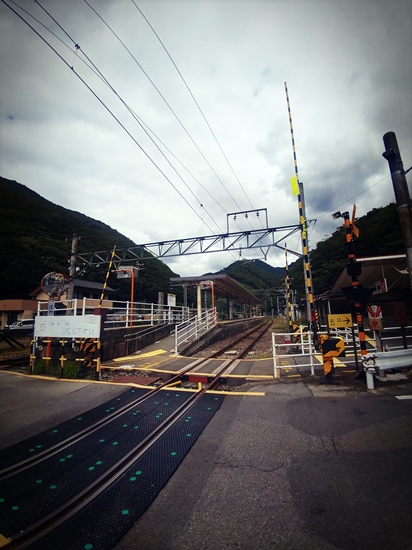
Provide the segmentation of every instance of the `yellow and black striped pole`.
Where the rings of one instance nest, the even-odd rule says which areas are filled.
[[[303,185],[299,180],[295,143],[292,119],[287,85],[285,81],[285,87],[291,136],[294,162],[295,175],[292,179],[292,193],[297,196],[298,200],[299,214],[299,221],[301,229],[301,237],[304,266],[305,284],[307,299],[307,304],[310,327],[314,334],[314,344],[316,348],[318,347],[317,334],[318,330],[314,305],[309,256],[307,233],[307,226],[305,216],[305,211],[303,197]]]
[[[104,297],[105,292],[107,285],[108,280],[113,262],[114,254],[115,256],[116,245],[115,245],[112,252],[108,268],[103,286],[101,295],[98,308],[101,308]]]
[[[285,245],[285,280],[286,294],[287,304],[288,318],[288,322],[289,332],[292,333],[294,332],[293,328],[292,315],[292,311],[291,298],[289,278],[288,268],[287,247],[286,242]]]

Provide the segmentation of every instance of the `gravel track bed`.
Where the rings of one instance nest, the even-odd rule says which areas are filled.
[[[235,343],[239,337],[239,333],[238,335],[216,342],[210,346],[195,353],[193,356],[200,358],[208,357],[212,354],[224,349],[233,342],[233,347],[230,348],[228,352],[222,354],[219,358],[229,358],[231,357],[236,358],[236,354],[234,352],[240,353],[242,349],[242,342]],[[245,360],[249,357],[255,359],[272,358],[272,332],[277,332],[277,329],[269,329],[259,340],[249,352]],[[281,344],[283,340],[281,336],[276,336],[276,342]]]

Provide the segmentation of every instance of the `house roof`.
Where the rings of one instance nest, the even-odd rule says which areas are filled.
[[[369,257],[360,257],[355,260],[362,265],[362,274],[357,278],[365,288],[373,286],[381,280],[386,279],[387,286],[388,290],[403,290],[409,288],[409,279],[406,261],[406,254],[394,254]],[[331,297],[335,297],[344,296],[341,288],[350,286],[352,282],[352,278],[348,275],[345,267],[331,289],[329,295]]]
[[[32,311],[36,311],[38,306],[38,301],[31,299],[2,299],[0,302],[0,311],[26,311],[24,310]]]
[[[104,285],[103,283],[73,278],[72,281],[74,286],[74,290],[79,291],[83,289],[91,290],[95,290],[102,291]],[[29,294],[29,296],[36,296],[42,289],[39,285],[34,291]],[[104,292],[113,292],[116,290],[107,285]]]
[[[251,303],[259,303],[260,300],[237,282],[226,274],[218,274],[216,275],[207,275],[192,277],[184,277],[170,278],[170,282],[174,284],[180,284],[186,286],[195,286],[203,282],[212,281],[214,285],[215,292],[215,296],[218,297],[228,298],[237,301]]]

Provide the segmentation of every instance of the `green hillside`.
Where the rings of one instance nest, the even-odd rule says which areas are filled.
[[[285,272],[285,268],[273,267],[260,260],[238,260],[226,267],[217,273],[225,273],[249,290],[254,289],[273,289],[278,287],[284,283]]]
[[[0,247],[2,262],[0,273],[0,298],[27,298],[29,294],[39,286],[44,275],[53,271],[68,273],[68,262],[70,257],[72,236],[75,233],[81,236],[79,243],[78,252],[83,252],[113,249],[114,245],[118,247],[135,245],[132,241],[107,225],[77,212],[69,210],[54,204],[22,184],[0,177]],[[169,285],[169,277],[177,276],[166,264],[156,259],[151,259],[144,262],[144,267],[139,273],[135,295],[135,301],[157,302],[157,295],[159,291],[167,292]],[[108,285],[117,290],[115,296],[117,300],[130,300],[130,281],[117,279],[111,274]],[[81,275],[86,279],[104,283],[107,266],[103,266],[99,269],[90,267]]]
[[[39,287],[41,280],[46,273],[53,271],[68,273],[72,237],[74,233],[81,236],[78,253],[103,250],[136,245],[131,240],[102,222],[54,204],[20,183],[0,177],[0,248],[2,264],[0,272],[0,299],[15,298],[27,298],[30,292]],[[396,204],[391,204],[385,207],[375,208],[357,220],[356,224],[360,230],[359,255],[391,254],[405,252]],[[346,234],[341,220],[337,220],[337,230],[330,237],[320,242],[310,253],[314,294],[320,294],[330,289],[347,262],[344,246]],[[284,287],[285,268],[275,268],[260,260],[250,261],[241,260],[233,263],[219,272],[227,274],[249,290],[260,290],[257,294],[262,301],[271,297],[274,289]],[[178,275],[172,272],[168,266],[161,261],[154,258],[143,261],[143,269],[139,271],[135,292],[135,301],[157,302],[158,292],[167,292],[169,288],[169,279]],[[298,291],[298,298],[305,295],[302,259],[288,266],[292,289]],[[113,298],[120,301],[130,299],[130,281],[117,279],[111,274],[108,285],[117,290]],[[97,269],[90,267],[81,274],[85,279],[104,283],[107,265]],[[177,303],[183,303],[182,288],[177,286],[172,291],[177,294]],[[190,292],[189,301],[196,301],[194,293]]]

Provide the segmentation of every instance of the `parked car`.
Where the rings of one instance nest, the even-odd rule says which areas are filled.
[[[15,322],[10,325],[6,325],[3,330],[14,330],[29,329],[34,330],[34,319],[25,319],[23,320],[19,320]]]

